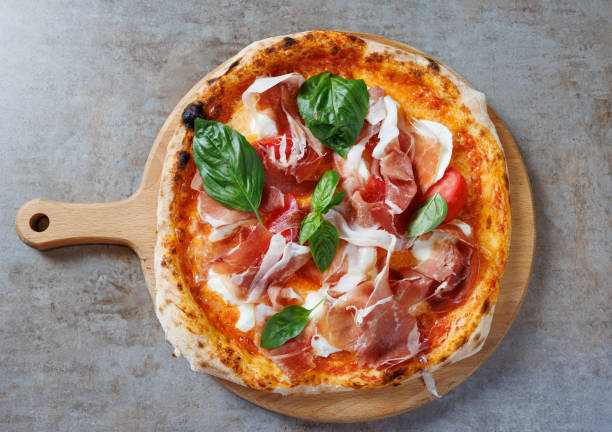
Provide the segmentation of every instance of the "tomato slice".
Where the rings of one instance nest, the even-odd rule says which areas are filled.
[[[449,167],[446,171],[442,178],[429,188],[423,199],[430,197],[437,193],[443,196],[447,202],[448,206],[448,211],[447,216],[443,223],[448,222],[457,217],[458,214],[466,203],[468,190],[466,181],[463,177],[456,169]]]
[[[280,155],[280,149],[283,138],[286,138],[285,154],[287,158],[290,156],[292,149],[293,144],[292,140],[289,136],[283,135],[282,136],[263,138],[257,141],[256,146],[258,147],[260,146],[274,149],[275,158],[279,159]]]

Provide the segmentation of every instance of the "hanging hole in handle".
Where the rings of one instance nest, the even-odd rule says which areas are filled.
[[[48,227],[50,222],[48,216],[42,213],[37,213],[30,218],[29,224],[32,230],[37,232],[41,232],[45,231]]]

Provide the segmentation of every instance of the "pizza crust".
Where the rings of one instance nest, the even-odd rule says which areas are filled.
[[[424,367],[413,367],[391,377],[386,377],[383,371],[371,371],[372,381],[361,381],[353,375],[340,376],[335,380],[322,379],[318,384],[295,383],[270,361],[258,359],[238,349],[211,325],[198,308],[182,276],[176,251],[176,235],[172,220],[177,189],[181,183],[179,154],[184,150],[189,133],[185,126],[179,124],[169,144],[161,178],[157,213],[158,223],[154,262],[156,282],[155,310],[168,340],[176,349],[175,353],[186,357],[194,371],[204,372],[229,381],[257,389],[285,394],[342,391],[396,384],[418,376]],[[227,79],[227,86],[236,85],[241,76],[234,77],[232,71],[250,63],[260,61],[261,53],[275,47],[287,45],[289,40],[307,44],[329,43],[329,40],[360,44],[366,43],[364,56],[382,56],[383,62],[385,58],[393,58],[401,62],[413,62],[421,66],[430,67],[455,85],[461,96],[460,100],[481,128],[492,135],[497,147],[489,146],[490,158],[496,158],[496,152],[501,153],[501,144],[488,114],[484,95],[473,89],[451,70],[422,54],[411,53],[370,40],[353,40],[354,36],[337,32],[305,32],[284,36],[274,37],[253,43],[210,73],[200,83],[195,92],[202,95],[209,110],[215,110],[214,98],[205,99],[208,91],[221,80]],[[509,210],[507,180],[501,192],[505,199],[505,238],[492,245],[501,259],[493,269],[494,281],[482,275],[469,301],[449,315],[453,328],[448,336],[449,342],[428,354],[433,364],[429,371],[435,370],[443,365],[471,356],[481,349],[486,339],[491,322],[509,242]],[[487,294],[485,299],[478,295],[481,289]],[[493,286],[484,288],[485,283]]]

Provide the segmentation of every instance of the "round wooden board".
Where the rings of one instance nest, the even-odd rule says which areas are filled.
[[[24,204],[15,217],[15,228],[21,239],[30,246],[41,250],[68,245],[92,243],[109,243],[129,246],[138,254],[150,294],[154,299],[155,289],[153,258],[155,242],[157,199],[160,177],[167,146],[180,120],[182,111],[201,91],[207,80],[224,72],[235,58],[228,60],[207,75],[186,94],[166,120],[155,141],[145,167],[141,184],[133,196],[124,201],[96,204],[72,204],[36,199]],[[475,355],[456,363],[445,366],[433,373],[439,394],[444,394],[469,377],[495,349],[509,329],[518,312],[526,292],[532,265],[535,246],[535,221],[532,194],[526,170],[515,142],[504,124],[489,106],[489,114],[496,128],[504,150],[508,168],[512,217],[512,230],[509,254],[490,333],[482,350]],[[240,396],[264,408],[293,417],[324,422],[353,422],[374,420],[399,414],[418,407],[434,399],[433,395],[427,391],[421,379],[414,378],[398,386],[379,389],[311,395],[292,395],[286,396],[258,391],[218,379],[221,384]],[[374,35],[351,32],[356,36],[372,40],[411,52],[423,53],[407,45]],[[96,225],[91,225],[91,220],[99,221]]]

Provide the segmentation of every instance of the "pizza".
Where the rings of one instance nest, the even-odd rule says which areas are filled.
[[[175,354],[185,356],[193,369],[259,390],[282,393],[339,391],[376,388],[399,383],[420,375],[435,394],[430,371],[480,351],[489,332],[506,260],[510,233],[509,183],[503,151],[483,97],[453,72],[422,53],[405,51],[348,33],[329,31],[312,31],[255,42],[204,78],[187,105],[167,150],[159,192],[157,241],[155,252],[156,297],[155,310]]]

